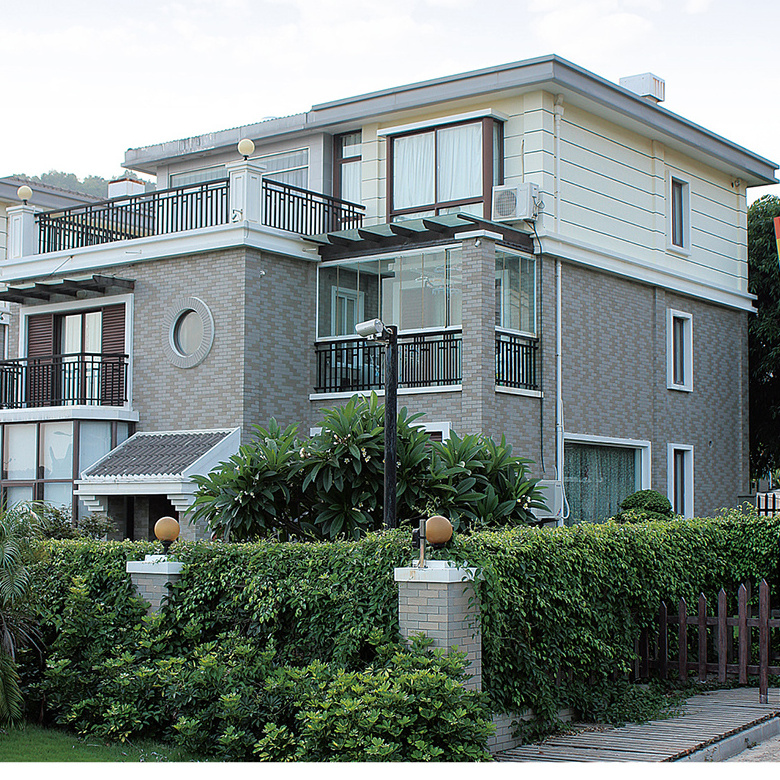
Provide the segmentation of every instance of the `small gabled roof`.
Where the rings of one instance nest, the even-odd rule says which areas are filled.
[[[237,429],[215,429],[156,432],[138,432],[82,472],[82,481],[89,482],[119,481],[128,482],[139,480],[181,479],[190,475],[199,461],[209,461],[206,473],[217,464],[208,455],[232,434],[236,434]]]

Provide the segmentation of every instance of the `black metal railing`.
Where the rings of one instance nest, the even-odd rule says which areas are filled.
[[[512,388],[531,390],[538,390],[537,365],[538,339],[508,333],[496,332],[496,385]]]
[[[264,178],[263,183],[264,207],[264,225],[304,235],[315,235],[332,231],[358,228],[362,226],[364,206],[345,201],[288,184]]]
[[[106,201],[38,214],[39,252],[44,253],[77,248],[130,239],[161,235],[228,223],[228,179],[222,179],[164,190],[117,198]]]
[[[73,249],[124,240],[161,235],[226,224],[234,218],[229,212],[229,179],[222,179],[135,195],[38,214],[38,252],[44,253]],[[264,206],[263,224],[297,234],[310,235],[361,226],[365,207],[291,185],[264,179],[262,183],[262,195]]]
[[[317,371],[315,392],[327,392],[379,390],[384,388],[385,370],[385,348],[383,344],[363,339],[321,341],[315,344]],[[435,332],[437,333],[400,334],[398,338],[398,388],[410,388],[455,385],[462,381],[462,334],[458,331]]]
[[[0,409],[12,409],[74,405],[121,406],[127,402],[127,372],[128,356],[124,354],[95,354],[79,353],[0,361]]]

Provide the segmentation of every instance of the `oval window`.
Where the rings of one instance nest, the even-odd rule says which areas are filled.
[[[176,321],[173,333],[173,340],[176,350],[183,356],[187,357],[194,354],[200,347],[203,341],[204,329],[202,318],[196,311],[191,309],[182,312]]]

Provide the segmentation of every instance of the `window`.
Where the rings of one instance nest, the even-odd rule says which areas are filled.
[[[690,248],[690,233],[689,216],[690,212],[689,197],[689,183],[675,176],[670,176],[668,186],[669,212],[669,248],[678,251],[688,252]]]
[[[493,185],[502,183],[502,124],[491,118],[479,120],[391,136],[390,141],[388,183],[389,218],[408,219],[462,211],[479,216],[490,215],[490,199]]]
[[[294,150],[262,155],[252,158],[254,162],[258,162],[266,166],[264,177],[280,182],[294,185],[305,189],[308,185],[308,170],[309,152],[308,148]],[[174,188],[209,181],[227,178],[226,167],[224,165],[171,174],[169,178],[169,187]]]
[[[125,422],[95,421],[69,421],[5,424],[2,431],[2,498],[9,507],[20,501],[42,500],[74,510],[73,481],[79,478],[82,470],[96,461],[130,436],[129,424]]]
[[[502,251],[497,251],[496,258],[495,292],[496,300],[496,326],[500,328],[534,334],[536,330],[535,291],[535,259]]]
[[[362,135],[360,131],[334,136],[334,193],[337,198],[358,204],[362,202],[361,147]]]
[[[694,510],[694,479],[693,446],[689,445],[675,444],[670,443],[667,448],[668,458],[667,464],[668,474],[668,497],[674,512],[687,517],[692,517]]]
[[[447,249],[436,248],[429,251],[407,253],[402,255],[321,265],[318,269],[318,338],[328,338],[340,336],[355,338],[354,326],[360,321],[377,317],[389,324],[397,324],[401,331],[413,331],[461,327],[461,251],[459,247]]]
[[[650,445],[649,441],[607,439],[600,437],[584,437],[578,442],[575,437],[568,436],[564,446],[564,470],[563,481],[572,519],[593,522],[604,520],[616,514],[622,501],[633,492],[650,486]]]
[[[667,309],[667,388],[676,390],[691,392],[693,388],[693,351],[692,318],[691,314],[671,309]]]

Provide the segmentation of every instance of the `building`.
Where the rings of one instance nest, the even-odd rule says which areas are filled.
[[[557,513],[590,520],[611,514],[626,494],[649,486],[668,494],[679,513],[704,515],[733,504],[748,487],[747,320],[754,307],[747,280],[746,188],[773,183],[776,165],[662,108],[664,82],[649,73],[613,84],[553,55],[320,104],[301,114],[126,152],[125,168],[157,177],[157,192],[131,194],[70,211],[38,212],[35,200],[11,210],[21,238],[4,264],[0,297],[14,306],[10,340],[13,359],[3,363],[0,421],[4,428],[3,490],[8,498],[53,494],[48,427],[70,436],[72,469],[54,492],[61,497],[83,471],[77,491],[83,507],[108,508],[128,532],[144,535],[156,510],[186,511],[188,469],[224,459],[218,444],[237,430],[246,441],[255,422],[298,422],[306,433],[323,409],[383,385],[381,347],[356,337],[354,324],[376,316],[399,327],[400,404],[423,413],[431,430],[504,434],[519,454],[533,459]],[[86,466],[134,430],[169,438],[135,437],[90,469]],[[197,433],[221,436],[211,454],[193,443]],[[166,441],[171,450],[194,448],[175,465],[158,452]],[[145,465],[139,472],[126,452],[132,445]]]

